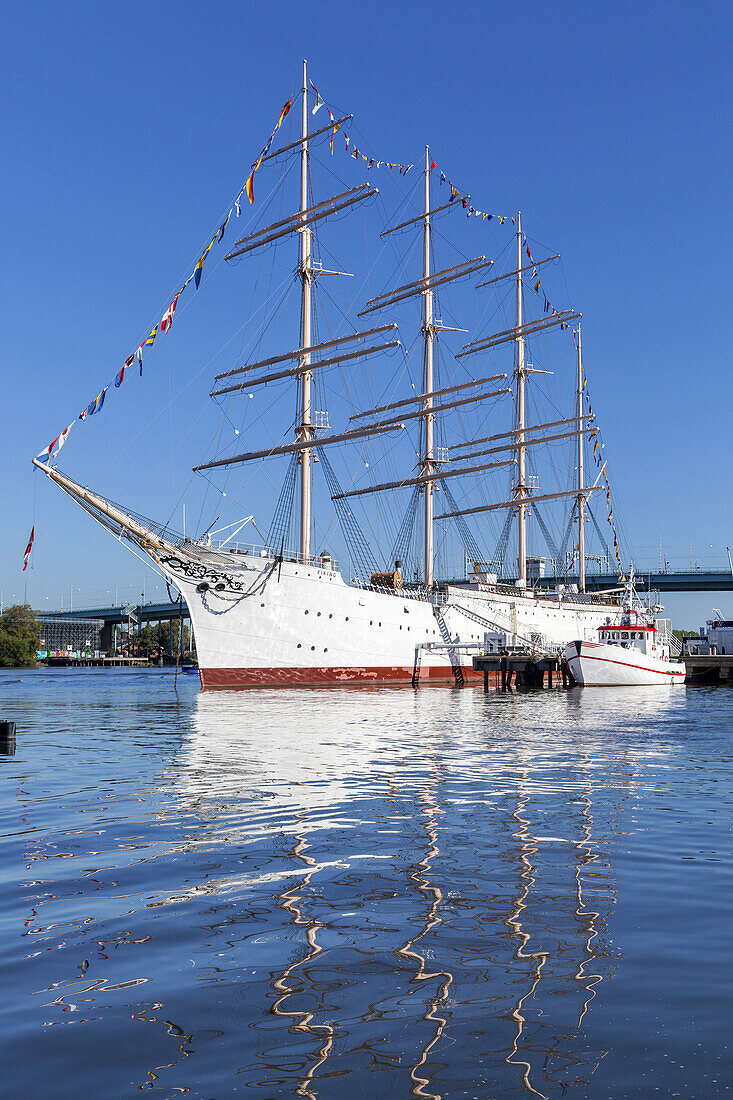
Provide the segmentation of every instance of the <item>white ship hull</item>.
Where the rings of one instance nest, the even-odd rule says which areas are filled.
[[[625,686],[685,683],[685,663],[667,660],[633,649],[625,649],[618,645],[607,645],[585,640],[571,642],[565,649],[565,656],[571,671],[578,684],[586,686]]]
[[[471,654],[449,648],[435,651],[423,648],[424,642],[448,647],[456,643],[481,646],[486,631],[499,630],[515,636],[517,644],[527,642],[560,647],[573,637],[597,637],[598,627],[618,611],[617,606],[498,592],[473,586],[450,586],[433,599],[398,591],[377,590],[346,585],[338,570],[266,558],[199,552],[191,556],[161,557],[158,562],[183,593],[193,625],[202,683],[204,688],[361,683],[412,683],[419,651],[420,682],[468,680],[474,677]]]

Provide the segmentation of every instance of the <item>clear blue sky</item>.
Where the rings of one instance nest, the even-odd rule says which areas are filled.
[[[0,582],[5,602],[24,594],[37,606],[65,603],[71,586],[81,604],[113,587],[139,593],[143,568],[30,468],[30,460],[99,390],[158,317],[165,299],[240,186],[285,97],[297,86],[303,56],[328,100],[353,112],[360,132],[384,155],[417,160],[426,141],[482,206],[502,212],[521,208],[534,238],[560,250],[573,305],[583,310],[585,357],[624,520],[638,561],[658,562],[660,536],[669,562],[689,567],[690,556],[722,567],[733,532],[728,480],[731,431],[730,355],[724,344],[730,297],[731,196],[730,5],[722,3],[490,3],[249,3],[5,4],[2,8],[2,262],[4,416]],[[144,381],[112,395],[101,415],[79,427],[59,465],[81,480],[148,514],[167,518],[200,451],[190,424],[208,399],[208,370],[151,425],[150,420],[219,347],[206,333],[244,290],[234,284],[217,300],[213,281],[196,295],[202,323],[174,329],[170,348],[157,346]],[[733,601],[723,595],[668,601],[680,625],[697,625],[715,602],[733,617]],[[23,549],[34,517],[38,534],[33,569],[21,575]]]

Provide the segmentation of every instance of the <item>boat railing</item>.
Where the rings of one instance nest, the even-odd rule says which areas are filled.
[[[355,580],[355,586],[364,590],[398,597],[404,599],[417,600],[425,602],[434,602],[434,597],[421,588],[398,588],[366,584],[359,582]]]
[[[528,636],[518,633],[507,621],[493,620],[466,606],[453,601],[450,597],[442,602],[442,607],[446,609],[452,608],[457,612],[484,627],[484,630],[492,631],[504,636],[505,640],[502,649],[509,646],[514,650],[529,653],[541,653],[548,656],[558,655],[562,647],[546,635],[536,630],[530,630]],[[516,641],[510,643],[508,639],[513,637]]]
[[[339,561],[326,553],[315,556],[285,549],[281,552],[263,544],[234,542],[225,540],[218,543],[213,539],[211,542],[199,543],[198,546],[206,550],[211,549],[226,553],[257,558],[277,560],[282,556],[282,561],[338,571],[339,567]]]
[[[672,628],[672,623],[670,619],[662,618],[655,621],[657,632],[657,641],[669,647],[670,656],[679,657],[682,652],[682,644],[678,638],[674,635]]]

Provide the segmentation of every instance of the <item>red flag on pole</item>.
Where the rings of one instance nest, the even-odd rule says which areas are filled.
[[[27,567],[33,544],[34,540],[34,526],[33,526],[24,556],[24,562],[23,571],[25,571]]]

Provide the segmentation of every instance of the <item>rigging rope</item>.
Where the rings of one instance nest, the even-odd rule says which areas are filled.
[[[288,547],[290,539],[297,471],[299,459],[295,452],[290,458],[283,483],[267,535],[267,547],[279,552],[281,548]]]
[[[559,560],[558,549],[556,544],[546,525],[536,501],[532,505],[534,511],[534,515],[538,522],[544,536],[546,543],[551,555],[555,562],[555,568],[557,569]]]
[[[498,567],[499,576],[504,577],[504,569],[505,559],[513,518],[512,511],[508,510],[497,544],[494,556],[494,560]]]
[[[342,530],[343,535],[357,569],[357,576],[365,585],[378,569],[376,562],[347,500],[342,499],[333,501]],[[323,448],[319,456],[331,497],[342,492],[338,479]]]
[[[456,525],[463,541],[465,550],[472,562],[484,565],[493,565],[482,552],[463,515],[455,516]],[[459,507],[451,490],[445,479],[441,479],[440,484],[450,507],[451,511],[458,511]]]
[[[567,559],[567,547],[576,513],[577,498],[571,507],[567,525],[559,549],[558,569],[562,570],[562,575],[566,576],[569,570],[571,564]]]
[[[403,569],[406,573],[409,566],[418,566],[417,556],[411,551],[417,511],[420,495],[420,488],[415,485],[392,549],[392,561],[401,561]]]
[[[600,540],[601,547],[609,563],[611,560],[610,550],[606,539],[592,511],[589,503],[587,503],[586,508],[589,515]]]

